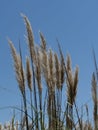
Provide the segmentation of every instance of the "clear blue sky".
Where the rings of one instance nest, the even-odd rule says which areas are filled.
[[[26,46],[26,41],[24,36],[26,32],[23,20],[21,16],[20,17],[20,13],[23,13],[28,16],[29,19],[33,28],[36,43],[39,43],[39,36],[38,32],[41,31],[44,35],[47,41],[49,48],[50,46],[53,50],[58,51],[57,45],[56,38],[58,38],[61,44],[62,49],[65,56],[65,58],[67,53],[70,53],[72,60],[72,64],[74,68],[76,64],[77,65],[79,66],[79,79],[77,101],[81,105],[90,99],[91,95],[91,81],[92,73],[94,70],[93,60],[92,55],[92,45],[94,46],[96,54],[96,57],[98,57],[98,5],[98,1],[96,0],[0,0],[0,107],[3,107],[11,105],[19,105],[20,103],[20,98],[17,84],[15,79],[15,75],[12,67],[12,59],[9,48],[7,40],[7,36],[8,37],[13,41],[16,48],[18,48],[18,43],[20,38],[23,54],[27,53]],[[12,114],[12,110],[11,110],[3,109],[5,110],[0,110],[0,122],[8,121],[10,118]],[[91,102],[88,104],[91,105]]]

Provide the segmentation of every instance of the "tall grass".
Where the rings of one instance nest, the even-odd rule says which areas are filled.
[[[79,69],[76,65],[74,72],[72,68],[72,63],[70,55],[67,55],[65,60],[59,43],[58,42],[59,53],[60,54],[58,54],[51,49],[48,49],[45,38],[44,37],[42,33],[40,31],[40,45],[36,45],[34,39],[33,31],[32,30],[31,25],[28,19],[25,15],[22,15],[23,18],[25,23],[27,32],[28,48],[29,54],[26,58],[26,65],[23,65],[21,48],[19,44],[19,54],[16,50],[11,40],[8,40],[10,47],[13,59],[14,66],[14,70],[16,74],[16,77],[19,88],[23,98],[24,109],[23,107],[24,115],[22,116],[22,120],[20,125],[24,123],[23,127],[20,129],[33,130],[74,130],[72,129],[79,130],[97,130],[98,128],[98,92],[97,79],[97,75],[94,73],[92,77],[92,94],[94,106],[93,114],[94,120],[94,127],[91,123],[89,119],[89,109],[87,105],[86,104],[87,121],[84,121],[80,113],[76,102],[78,85],[79,77]],[[27,85],[30,92],[30,97],[31,98],[27,99],[26,86]],[[28,106],[30,107],[31,112],[29,111]],[[14,129],[19,129],[19,127],[18,127]],[[26,69],[23,67],[26,66]],[[30,105],[28,102],[29,99]],[[74,115],[76,115],[75,119]],[[15,128],[10,128],[13,129]]]

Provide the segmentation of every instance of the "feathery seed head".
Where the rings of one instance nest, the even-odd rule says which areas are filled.
[[[31,25],[28,19],[25,15],[22,15],[24,19],[26,26],[27,32],[28,44],[30,52],[31,59],[35,62],[36,58],[36,54],[34,44],[34,37]]]
[[[66,66],[67,70],[70,71],[71,71],[71,62],[70,55],[67,55]]]
[[[49,75],[50,87],[52,87],[54,89],[55,84],[54,71],[54,58],[52,50],[50,48],[49,52],[49,56],[48,54],[49,58],[49,69],[48,67],[49,71]]]
[[[59,60],[57,54],[55,52],[54,56],[55,60],[55,69],[56,73],[55,71],[56,79],[56,85],[58,89],[61,89],[61,68]]]
[[[41,67],[40,54],[39,48],[37,48],[37,52],[36,61],[36,73],[35,71],[36,75],[36,78],[38,86],[39,91],[42,92],[41,78]]]
[[[25,89],[25,79],[24,72],[22,64],[21,58],[19,54],[17,54],[16,50],[12,42],[13,41],[8,40],[10,47],[13,59],[14,63],[14,67],[15,69],[17,82],[18,82],[21,93],[23,94]]]
[[[30,65],[30,61],[28,57],[26,59],[26,74],[28,86],[30,90],[31,92],[32,90],[32,71]]]
[[[44,50],[46,50],[46,42],[44,37],[42,33],[40,32],[41,45],[41,48]]]

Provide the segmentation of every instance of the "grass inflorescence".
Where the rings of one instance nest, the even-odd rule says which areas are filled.
[[[13,57],[14,69],[16,75],[16,79],[19,87],[20,92],[22,96],[22,102],[24,107],[21,108],[21,113],[25,112],[19,116],[21,116],[21,121],[16,123],[15,122],[14,118],[12,118],[12,120],[10,124],[4,126],[0,125],[0,129],[2,130],[6,126],[10,130],[17,130],[21,128],[22,130],[26,129],[27,130],[98,130],[98,87],[97,83],[98,81],[97,77],[96,72],[93,73],[92,78],[92,96],[94,107],[93,112],[93,116],[94,124],[91,123],[89,119],[89,109],[86,103],[85,107],[86,105],[87,120],[85,122],[83,119],[83,114],[79,114],[79,109],[76,101],[78,88],[79,76],[79,68],[77,65],[73,71],[71,58],[69,54],[66,57],[66,61],[60,46],[60,45],[58,41],[59,54],[58,54],[51,49],[48,49],[46,41],[42,33],[40,32],[39,31],[40,41],[40,45],[36,45],[34,39],[34,37],[31,25],[28,19],[25,15],[22,15],[23,18],[25,23],[27,34],[28,48],[29,54],[26,58],[26,65],[23,64],[23,61],[21,49],[20,44],[19,47],[19,54],[16,50],[12,41],[8,40],[11,51],[12,57]],[[29,91],[30,97],[31,98],[27,99],[26,86],[27,86]],[[94,61],[96,62],[95,55],[94,56]],[[28,107],[29,105],[30,109],[29,111]]]

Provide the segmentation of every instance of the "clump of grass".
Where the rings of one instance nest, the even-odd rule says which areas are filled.
[[[21,121],[23,125],[24,124],[22,128],[37,130],[74,130],[72,129],[79,130],[84,130],[88,129],[89,130],[93,130],[93,128],[89,120],[89,111],[87,106],[86,105],[87,120],[85,123],[82,118],[79,114],[79,111],[76,102],[77,93],[79,76],[79,68],[76,66],[75,70],[73,71],[71,63],[71,58],[68,54],[65,61],[60,45],[58,41],[59,54],[58,54],[51,49],[48,49],[45,38],[41,32],[39,33],[40,35],[40,44],[39,46],[35,44],[34,37],[31,25],[28,19],[25,15],[22,15],[26,26],[29,52],[29,56],[27,56],[26,61],[26,70],[23,66],[22,58],[22,54],[20,46],[19,47],[19,52],[18,54],[16,50],[13,43],[9,39],[9,43],[11,51],[13,58],[16,77],[19,87],[21,93],[23,98],[24,108],[24,116],[21,116],[23,120]],[[93,74],[92,83],[92,91],[94,106],[94,129],[97,130],[98,126],[97,127],[98,121],[98,111],[97,113],[98,106],[97,87],[95,74]],[[26,83],[27,81],[27,85],[30,92],[30,99],[27,100],[27,95],[25,87],[26,87]],[[31,113],[29,111],[28,107],[30,104]],[[77,114],[75,119],[73,114]],[[31,100],[29,105],[28,100]],[[64,107],[64,102],[66,102],[65,106]],[[76,113],[75,113],[74,109],[76,110]],[[76,123],[76,119],[78,120]]]

